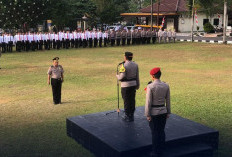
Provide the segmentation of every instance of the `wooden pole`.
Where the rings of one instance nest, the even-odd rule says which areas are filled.
[[[157,0],[157,5],[158,3],[157,8],[157,28],[159,25],[159,10],[160,0]]]
[[[151,32],[153,29],[153,0],[151,0]]]

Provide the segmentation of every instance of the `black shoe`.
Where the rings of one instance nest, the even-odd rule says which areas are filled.
[[[129,116],[125,115],[123,117],[122,115],[122,120],[126,122],[132,122],[132,120]]]
[[[134,121],[134,116],[130,116],[129,118],[131,122]]]

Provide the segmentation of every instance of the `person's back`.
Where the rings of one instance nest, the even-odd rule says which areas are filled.
[[[126,68],[125,72],[125,76],[126,77],[122,78],[121,83],[121,87],[126,87],[137,86],[139,85],[137,81],[138,73],[138,67],[137,63],[136,63],[132,61],[126,61],[124,64],[125,70]]]
[[[170,92],[169,85],[165,83],[160,80],[161,74],[160,68],[153,68],[150,72],[151,77],[153,82],[149,84],[148,85],[146,89],[146,98],[145,111],[145,115],[149,123],[149,126],[151,130],[152,136],[152,150],[151,157],[158,157],[162,156],[163,151],[164,151],[166,135],[165,134],[165,129],[166,121],[169,117],[171,113],[170,100]]]

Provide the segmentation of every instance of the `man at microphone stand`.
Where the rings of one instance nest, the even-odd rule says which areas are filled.
[[[116,76],[119,81],[121,81],[121,92],[124,103],[124,108],[125,114],[122,118],[124,121],[129,122],[134,121],[135,102],[136,89],[137,90],[138,90],[140,85],[139,76],[139,70],[138,65],[134,62],[132,61],[133,55],[133,53],[129,52],[125,52],[124,58],[124,62],[120,63],[119,66],[121,63],[121,67],[119,71],[119,74],[117,75]]]

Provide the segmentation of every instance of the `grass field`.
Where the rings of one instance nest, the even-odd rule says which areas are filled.
[[[79,115],[111,110],[115,109],[117,104],[116,85],[116,69],[117,63],[123,61],[123,52],[130,51],[134,53],[134,60],[139,64],[140,72],[141,88],[138,90],[136,100],[138,106],[143,106],[145,101],[145,94],[144,89],[147,83],[150,79],[149,73],[150,69],[156,66],[161,66],[163,74],[161,79],[169,84],[171,88],[171,94],[172,112],[179,115],[216,129],[220,131],[220,144],[218,154],[221,157],[232,157],[232,151],[232,66],[232,47],[227,45],[218,45],[195,43],[179,43],[175,44],[148,45],[143,46],[85,49],[79,49],[67,50],[4,54],[0,60],[1,67],[0,74],[0,157],[13,156],[34,156],[39,155],[49,157],[93,157],[93,155],[66,135],[66,118]],[[56,56],[60,56],[60,64],[64,67],[65,73],[65,80],[62,91],[62,98],[63,104],[59,105],[53,105],[52,98],[51,87],[47,85],[47,70],[52,63],[51,59]]]

